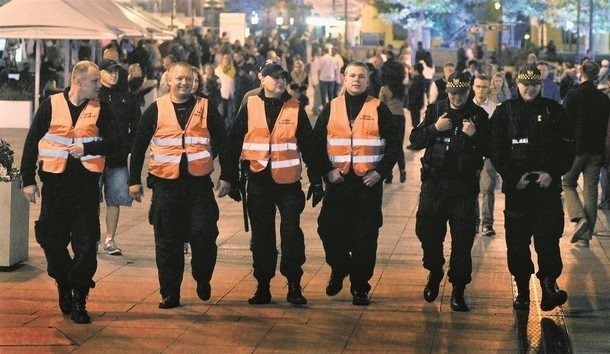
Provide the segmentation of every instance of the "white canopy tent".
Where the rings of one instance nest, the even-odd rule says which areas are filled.
[[[35,111],[39,105],[41,53],[42,49],[42,39],[116,39],[124,33],[117,29],[111,29],[84,15],[62,0],[13,0],[0,7],[0,38],[23,38],[36,39],[35,82],[34,103]]]

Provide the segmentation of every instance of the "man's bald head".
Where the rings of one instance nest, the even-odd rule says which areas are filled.
[[[105,49],[103,53],[103,59],[108,59],[113,60],[117,62],[119,61],[119,56],[118,51],[114,48],[107,48],[109,49]]]

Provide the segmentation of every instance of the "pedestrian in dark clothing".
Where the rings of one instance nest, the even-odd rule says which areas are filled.
[[[324,193],[317,161],[314,154],[313,137],[311,125],[304,109],[286,91],[286,80],[289,74],[278,64],[269,61],[260,71],[262,88],[257,95],[250,96],[245,106],[241,107],[229,133],[229,180],[236,184],[240,156],[245,163],[241,166],[248,175],[247,196],[247,205],[252,227],[252,235],[250,246],[252,252],[254,276],[258,282],[256,292],[248,300],[250,305],[268,304],[271,300],[270,283],[275,274],[278,255],[276,240],[275,216],[277,207],[281,217],[280,235],[281,243],[280,273],[288,280],[287,302],[297,306],[307,304],[307,299],[303,296],[300,284],[305,260],[304,234],[300,226],[300,217],[305,205],[305,198],[301,184],[301,156],[306,164],[310,185],[307,199],[313,196],[313,207],[321,200]]]
[[[420,123],[421,119],[421,110],[424,106],[424,99],[426,91],[425,84],[425,80],[423,76],[423,65],[420,63],[416,63],[413,67],[413,73],[410,85],[408,91],[409,102],[407,107],[411,115],[412,126],[413,128],[417,127]]]
[[[21,165],[24,197],[32,203],[36,203],[36,197],[41,196],[42,205],[39,218],[34,227],[37,241],[45,253],[48,275],[55,279],[58,289],[60,310],[76,323],[90,323],[90,317],[86,309],[86,299],[90,289],[96,287],[93,278],[97,268],[96,243],[100,238],[99,213],[99,180],[104,167],[104,156],[121,149],[121,138],[115,127],[113,112],[109,105],[96,99],[100,88],[100,72],[95,64],[87,61],[81,61],[74,66],[71,79],[71,86],[62,93],[53,95],[42,103],[34,118],[25,141]],[[42,185],[42,196],[36,184],[35,175],[37,165]],[[66,249],[70,243],[73,255]]]
[[[502,191],[505,195],[505,222],[508,264],[509,271],[515,278],[518,294],[513,303],[513,309],[528,309],[530,302],[530,279],[535,270],[531,257],[530,247],[532,236],[538,259],[538,268],[537,277],[540,281],[542,290],[541,309],[545,312],[563,304],[567,299],[567,293],[559,289],[556,282],[562,271],[562,263],[559,245],[559,241],[564,229],[564,216],[561,198],[561,176],[570,169],[573,159],[572,129],[568,123],[562,108],[557,102],[540,96],[541,82],[541,74],[535,65],[528,64],[521,69],[517,77],[519,97],[506,101],[497,107],[491,119],[492,137],[492,163],[503,179]]]
[[[143,191],[141,180],[141,173],[147,149],[150,145],[151,153],[147,186],[153,190],[149,219],[154,228],[155,250],[161,298],[159,308],[166,309],[180,306],[181,285],[184,271],[184,242],[190,242],[192,256],[191,261],[192,275],[197,283],[197,295],[203,302],[211,298],[210,282],[216,262],[217,254],[216,239],[219,233],[217,223],[219,212],[213,193],[213,184],[210,175],[214,168],[212,146],[217,147],[220,154],[221,174],[216,188],[219,198],[227,195],[232,187],[223,173],[225,166],[223,147],[226,140],[223,120],[217,110],[204,98],[192,96],[193,72],[188,63],[178,62],[169,69],[168,81],[170,93],[159,98],[143,113],[135,138],[130,161],[130,194],[135,201],[141,202]]]
[[[570,92],[565,98],[564,105],[568,118],[575,127],[575,136],[576,156],[572,167],[563,177],[562,187],[564,192],[565,203],[569,219],[577,224],[571,236],[571,242],[579,246],[588,247],[596,224],[597,216],[598,182],[599,183],[600,170],[604,163],[606,133],[610,114],[610,100],[607,95],[598,90],[594,82],[600,70],[598,64],[590,60],[583,63],[581,67],[581,84]],[[581,173],[583,177],[583,201],[581,201],[576,189]]]
[[[479,174],[483,164],[483,156],[489,155],[489,120],[486,111],[469,99],[470,77],[462,72],[456,72],[449,77],[446,87],[448,99],[429,105],[423,122],[411,132],[410,140],[412,150],[426,149],[422,162],[421,176],[422,184],[416,222],[416,233],[423,251],[423,266],[430,272],[423,293],[424,300],[432,303],[438,296],[440,283],[444,275],[443,267],[445,260],[443,253],[443,245],[449,221],[451,236],[451,252],[448,277],[453,286],[450,305],[453,311],[470,311],[464,299],[465,286],[471,282],[472,265],[471,252],[476,230],[476,208],[479,189]]]
[[[405,71],[403,65],[396,61],[388,60],[383,66],[382,70],[384,86],[382,86],[379,95],[379,99],[388,106],[394,117],[396,126],[399,133],[400,149],[397,162],[399,169],[399,178],[402,184],[406,181],[406,164],[404,151],[403,147],[405,135],[405,130],[406,120],[404,112],[404,102],[407,97],[406,87],[403,83],[405,78]],[[385,181],[386,184],[391,184],[393,179],[392,173]]]
[[[99,100],[109,103],[114,113],[116,125],[121,134],[122,140],[122,146],[107,157],[104,171],[102,177],[102,184],[106,206],[106,236],[102,246],[109,255],[121,255],[123,251],[116,245],[115,238],[120,212],[120,206],[131,206],[132,200],[129,194],[128,176],[129,177],[127,164],[128,160],[128,155],[131,151],[135,134],[141,115],[140,106],[133,100],[133,96],[118,85],[119,79],[119,65],[115,60],[105,59],[100,63],[101,80],[102,86],[99,92]]]
[[[332,296],[337,294],[342,290],[344,278],[349,275],[351,284],[350,290],[354,305],[365,306],[370,304],[370,281],[374,271],[379,230],[383,223],[382,209],[383,179],[389,177],[393,166],[396,162],[400,148],[399,134],[394,117],[385,104],[366,93],[369,77],[367,65],[360,62],[352,62],[346,67],[344,80],[345,94],[338,96],[325,106],[319,116],[314,129],[316,145],[322,166],[322,172],[327,188],[318,222],[318,233],[322,241],[326,255],[326,260],[332,272],[326,288],[327,295]]]

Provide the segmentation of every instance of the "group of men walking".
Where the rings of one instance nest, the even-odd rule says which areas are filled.
[[[161,300],[158,308],[180,307],[180,290],[184,269],[183,242],[192,244],[191,268],[200,300],[211,299],[211,280],[216,262],[219,210],[214,196],[213,161],[218,156],[221,172],[215,188],[218,196],[245,200],[252,227],[251,249],[257,289],[248,302],[253,305],[271,303],[270,281],[275,275],[278,255],[275,225],[276,210],[280,212],[281,274],[288,280],[287,302],[296,305],[307,304],[301,285],[305,255],[304,235],[299,222],[306,200],[322,204],[317,227],[332,272],[325,291],[330,297],[339,293],[347,276],[354,305],[368,305],[382,215],[383,179],[388,178],[402,148],[396,120],[386,105],[368,94],[369,70],[366,64],[354,61],[346,66],[343,82],[345,92],[325,105],[313,128],[303,107],[286,92],[287,71],[274,62],[266,62],[260,70],[261,90],[248,98],[227,130],[218,111],[203,97],[193,96],[192,87],[196,72],[186,63],[176,63],[168,73],[169,95],[161,96],[144,112],[136,127],[118,123],[125,118],[110,102],[99,101],[100,69],[91,62],[78,62],[74,68],[70,87],[45,101],[39,109],[27,137],[23,156],[24,196],[34,203],[38,192],[34,175],[38,164],[42,184],[42,212],[36,224],[36,238],[47,256],[48,274],[57,281],[60,309],[77,323],[90,323],[85,303],[96,269],[96,242],[100,240],[99,211],[99,180],[109,156],[120,152],[124,161],[129,150],[129,195],[139,203],[144,192],[141,176],[147,150],[150,145],[147,185],[153,191],[148,220],[153,227]],[[503,191],[506,195],[506,234],[509,269],[520,289],[513,308],[522,309],[529,307],[529,279],[534,270],[529,248],[532,236],[539,257],[537,274],[542,286],[542,310],[550,310],[565,303],[568,295],[555,284],[562,270],[558,241],[563,231],[563,213],[561,201],[561,176],[571,168],[572,130],[561,106],[540,96],[540,71],[534,66],[525,66],[518,74],[519,97],[498,106],[490,121],[487,111],[469,97],[470,78],[461,72],[450,75],[446,86],[447,100],[439,100],[428,107],[423,121],[410,135],[412,150],[427,149],[422,159],[422,186],[415,230],[423,248],[423,264],[430,274],[422,296],[430,303],[436,299],[444,272],[443,243],[449,222],[453,242],[448,277],[453,286],[451,308],[455,311],[469,311],[463,294],[472,274],[471,250],[475,234],[480,172],[487,156],[504,180]],[[301,185],[302,161],[306,164],[310,185],[306,198]],[[247,188],[240,191],[240,173],[248,178]],[[479,77],[474,84],[489,85],[489,78]],[[66,247],[71,241],[74,255],[70,256]]]

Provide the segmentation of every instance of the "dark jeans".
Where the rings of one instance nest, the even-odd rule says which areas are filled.
[[[305,205],[305,196],[301,188],[301,182],[290,184],[277,184],[268,176],[262,176],[252,175],[248,183],[247,193],[248,211],[252,228],[252,234],[250,247],[253,257],[254,276],[260,284],[268,284],[275,275],[278,255],[276,243],[276,232],[275,225],[276,207],[280,214],[280,230],[281,250],[280,273],[286,277],[289,282],[300,282],[303,273],[302,266],[305,261],[305,252],[304,235],[300,225],[300,217]]]
[[[156,179],[152,186],[153,192],[149,220],[154,229],[156,260],[160,285],[160,292],[162,297],[173,296],[180,297],[180,286],[183,279],[184,265],[184,254],[183,243],[190,242],[192,254],[191,259],[192,276],[198,282],[209,282],[216,264],[217,252],[216,239],[219,233],[217,226],[219,215],[218,207],[213,194],[212,183],[210,177],[196,177],[188,176],[172,180]]]
[[[361,177],[349,173],[344,182],[328,185],[318,220],[318,233],[322,241],[326,255],[326,260],[334,274],[350,275],[351,291],[369,291],[371,287],[369,281],[373,274],[376,261],[377,239],[383,222],[381,204],[382,206],[382,185],[381,181],[371,187],[364,185]]]
[[[423,267],[431,272],[441,272],[445,261],[443,253],[443,245],[447,229],[447,222],[449,223],[451,236],[451,249],[448,278],[452,284],[465,285],[471,282],[472,264],[471,251],[475,235],[476,216],[475,212],[477,196],[476,192],[465,195],[450,195],[443,193],[431,182],[424,182],[420,194],[419,207],[416,216],[416,233],[423,251]]]
[[[320,81],[319,85],[322,104],[324,106],[329,102],[336,97],[336,86],[337,86],[336,82],[332,81]]]

